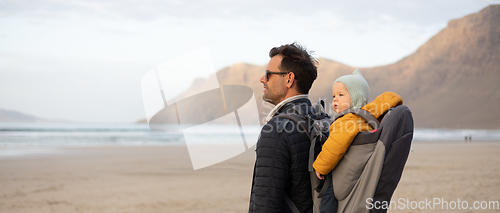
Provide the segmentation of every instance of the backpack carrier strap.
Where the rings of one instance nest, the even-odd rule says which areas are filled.
[[[285,118],[284,120],[278,123],[277,132],[282,132],[291,120],[303,129],[311,142],[309,152],[308,167],[311,177],[318,180],[316,181],[311,180],[311,189],[313,192],[313,202],[319,206],[320,199],[326,191],[332,178],[330,173],[322,180],[317,179],[315,172],[313,166],[315,154],[316,143],[322,143],[320,142],[328,137],[322,132],[325,127],[327,132],[331,123],[330,116],[323,111],[325,105],[322,99],[315,107],[315,117],[311,117],[310,115],[306,115],[300,106],[293,106],[291,112],[284,113],[276,115],[275,117]],[[294,213],[299,212],[296,206],[286,193],[285,194],[284,199],[287,204]],[[324,119],[328,119],[328,122],[325,122]]]
[[[304,121],[307,119],[303,117],[296,114],[280,114],[275,117],[278,117],[283,118],[291,120],[295,122],[302,128],[309,138],[311,138],[311,136],[309,133],[309,128],[306,128],[304,125]],[[288,123],[288,120],[284,120],[284,121],[280,123],[277,130],[279,131],[277,132],[282,132],[285,128]]]
[[[310,132],[310,128],[308,128],[303,124],[308,121],[308,118],[303,117],[296,114],[280,114],[275,117],[278,117],[288,119],[293,121],[297,123],[305,132],[310,140],[311,142],[314,139],[309,132]],[[310,142],[312,143],[311,144],[309,151],[309,157],[308,170],[310,171],[314,171],[314,169],[312,165],[314,161],[314,157],[315,143]],[[288,120],[284,120],[286,121],[281,122],[278,128],[278,132],[280,132],[285,128],[287,123],[288,123]],[[308,122],[307,126],[310,126],[310,122]]]
[[[310,172],[314,172],[313,164],[314,162],[316,143],[315,144],[316,139],[322,140],[320,137],[325,137],[319,133],[311,130],[315,127],[312,126],[312,121],[311,117],[307,116],[302,116],[299,114],[280,114],[275,117],[285,118],[285,120],[281,122],[278,126],[278,132],[282,132],[286,127],[289,121],[291,120],[298,124],[305,132],[310,139],[311,143],[309,151],[308,170]],[[318,198],[321,198],[325,191],[328,186],[325,182],[331,181],[331,174],[325,176],[325,179],[321,180],[318,186],[314,188],[319,194]],[[294,106],[295,113],[298,113]],[[301,109],[300,112],[304,112]],[[317,116],[322,114],[317,114]]]
[[[324,174],[324,179],[320,181],[319,185],[315,188],[315,191],[319,193],[318,196],[318,198],[321,198],[324,194],[326,191],[328,187],[328,185],[332,180],[332,173],[330,172],[329,174],[325,175]]]
[[[322,115],[322,113],[324,113],[322,109],[324,109],[325,105],[325,102],[322,100],[321,100],[316,104],[315,108],[316,114],[316,118],[320,118]]]
[[[285,191],[284,198],[285,202],[286,202],[293,213],[300,213],[300,211],[293,202],[287,194]]]
[[[365,120],[374,130],[379,128],[380,127],[380,123],[377,118],[376,118],[369,112],[365,110],[361,109],[347,109],[340,113],[335,116],[335,120],[336,120],[342,117],[347,114],[352,113],[359,116]]]
[[[311,140],[311,137],[308,130],[309,129],[304,126],[304,122],[306,119],[302,116],[297,115],[299,114],[279,114],[275,117],[284,118],[285,120],[281,122],[278,126],[277,130],[278,132],[282,132],[286,127],[286,126],[290,120],[291,120],[298,124],[304,131]],[[287,194],[285,191],[284,198],[284,199],[288,206],[291,210],[294,213],[300,213],[300,211]],[[313,144],[312,147],[314,146]],[[311,160],[310,158],[309,161]]]

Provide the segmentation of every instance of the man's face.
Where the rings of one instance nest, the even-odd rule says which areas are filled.
[[[282,101],[283,101],[286,96],[287,92],[286,81],[285,75],[279,74],[268,74],[268,78],[267,81],[265,75],[261,77],[260,81],[264,86],[263,100],[264,100],[272,104],[276,105]],[[283,72],[278,68],[284,56],[280,55],[275,55],[277,56],[272,57],[269,62],[266,70],[270,72]]]

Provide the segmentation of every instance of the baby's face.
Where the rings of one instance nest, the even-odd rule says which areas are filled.
[[[335,112],[338,113],[350,108],[351,102],[351,98],[349,93],[347,89],[344,84],[340,82],[336,82],[332,87],[332,92],[333,96],[332,107]]]

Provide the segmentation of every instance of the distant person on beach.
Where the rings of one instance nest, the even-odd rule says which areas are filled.
[[[294,128],[279,132],[277,127],[283,119],[274,116],[284,113],[291,113],[293,106],[300,106],[303,111],[312,116],[315,114],[308,96],[308,92],[317,76],[317,60],[311,57],[310,53],[303,47],[295,43],[272,48],[269,53],[270,61],[260,81],[264,85],[263,99],[275,106],[268,115],[266,119],[256,146],[256,159],[254,169],[250,201],[249,212],[292,212],[291,207],[286,203],[291,201],[300,212],[312,212],[313,204],[310,182],[310,173],[308,169],[308,161],[310,140],[305,131]]]
[[[372,102],[367,104],[370,92],[368,84],[357,68],[352,74],[342,76],[335,80],[332,89],[332,94],[333,98],[332,105],[333,110],[338,114],[350,109],[363,109],[371,113],[375,118],[379,118],[383,113],[389,109],[402,104],[402,99],[398,94],[391,92],[386,92],[380,95]],[[373,130],[364,119],[356,115],[349,113],[336,120],[330,125],[329,136],[322,147],[322,149],[313,164],[315,171],[317,177],[323,180],[336,166],[344,155],[358,133]],[[320,207],[321,212],[336,212],[336,205],[332,205],[336,200],[333,193],[333,185],[330,180],[327,190],[323,196]]]

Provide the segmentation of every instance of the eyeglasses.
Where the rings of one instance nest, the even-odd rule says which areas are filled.
[[[269,74],[287,74],[291,72],[273,72],[266,70],[265,73],[265,77],[266,81],[269,81]]]

